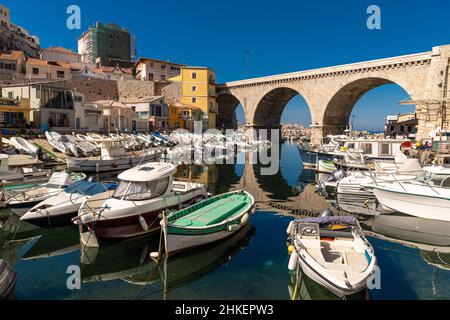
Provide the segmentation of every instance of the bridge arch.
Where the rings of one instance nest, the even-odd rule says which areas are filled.
[[[282,113],[289,102],[292,99],[296,96],[301,96],[305,100],[308,110],[312,117],[310,105],[304,95],[299,90],[294,87],[289,86],[275,87],[269,91],[264,93],[257,103],[253,115],[253,126],[264,128],[275,128],[280,127]]]
[[[225,93],[218,95],[216,100],[218,107],[217,128],[220,129],[224,128],[227,129],[237,129],[236,108],[240,105],[244,106],[238,97],[230,93]]]
[[[349,123],[351,113],[358,101],[367,93],[373,89],[388,84],[394,84],[398,86],[406,92],[413,101],[415,93],[414,89],[409,87],[407,83],[403,83],[399,81],[385,77],[366,77],[351,81],[332,92],[331,96],[322,114],[322,122],[324,129],[324,136],[328,134],[338,134],[343,132]]]

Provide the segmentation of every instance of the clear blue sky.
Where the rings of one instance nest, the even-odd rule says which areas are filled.
[[[253,51],[249,58],[249,76],[254,77],[354,62],[431,50],[432,46],[450,43],[450,2],[446,0],[411,1],[401,0],[350,0],[310,1],[294,0],[262,1],[240,0],[216,1],[206,0],[138,1],[84,0],[40,1],[38,5],[32,0],[5,0],[1,2],[10,8],[13,21],[39,36],[43,46],[57,45],[76,49],[76,38],[96,21],[113,22],[126,27],[136,36],[136,46],[139,55],[196,65],[203,65],[215,68],[219,82],[245,78],[245,50]],[[408,111],[406,107],[398,106],[396,102],[408,96],[401,88],[394,86],[383,86],[364,96],[354,110],[356,126],[360,128],[381,128],[385,114]],[[286,122],[305,122],[304,118],[309,116],[301,98],[294,98],[285,109],[282,120]],[[66,28],[66,7],[72,4],[79,4],[82,14],[82,30],[71,31]],[[366,9],[371,3],[381,7],[382,30],[370,30],[366,28]]]

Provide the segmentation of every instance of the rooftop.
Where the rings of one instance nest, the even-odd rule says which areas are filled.
[[[17,60],[18,59],[25,54],[21,51],[16,51],[10,50],[8,51],[0,51],[0,58],[5,59]]]
[[[73,49],[71,49],[69,50],[59,46],[52,46],[50,47],[45,49],[41,49],[43,50],[52,51],[60,53],[69,54],[78,55],[78,53],[74,52]]]
[[[33,58],[29,58],[27,62],[27,64],[39,65],[44,66],[52,66],[64,68],[70,68],[70,64],[68,62],[62,61],[51,61]]]
[[[175,63],[168,60],[162,60],[151,58],[144,57],[140,57],[136,63],[135,65],[136,65],[141,62],[146,61],[151,61],[165,63],[173,65],[182,66],[186,66],[185,64]]]
[[[122,103],[129,103],[127,104],[136,103],[144,103],[151,102],[165,97],[162,95],[158,95],[160,96],[148,96],[140,98],[132,98],[121,100]]]

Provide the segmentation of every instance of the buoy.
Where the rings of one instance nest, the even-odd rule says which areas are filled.
[[[290,235],[293,229],[294,225],[294,221],[291,221],[288,226],[287,230],[286,231],[287,234]]]
[[[148,231],[149,228],[145,220],[142,216],[139,216],[139,221],[144,231]]]
[[[289,245],[288,248],[288,254],[291,255],[293,251],[294,252],[295,251],[295,247],[293,245]]]
[[[294,251],[291,255],[289,261],[288,268],[290,271],[294,271],[296,268],[298,261],[298,255],[296,251]]]

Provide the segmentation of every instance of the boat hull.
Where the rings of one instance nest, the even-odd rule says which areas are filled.
[[[384,208],[386,208],[412,216],[429,219],[445,221],[450,221],[450,199],[434,197],[420,194],[412,194],[393,191],[378,188],[374,188],[373,191],[378,200]]]
[[[222,228],[222,230],[209,233],[204,231],[200,233],[194,234],[177,234],[169,232],[167,235],[168,255],[172,256],[188,250],[196,248],[210,244],[226,239],[232,236],[240,230],[249,223],[248,221],[241,224],[234,224],[237,226],[231,230],[227,229],[226,226]]]
[[[159,215],[162,210],[175,210],[179,208],[180,202],[175,205],[167,207],[161,207],[151,211],[139,214],[136,210],[134,210],[135,214],[122,217],[117,217],[108,219],[94,220],[85,224],[91,230],[93,230],[97,238],[102,239],[127,238],[136,236],[156,231],[160,229],[160,219]],[[204,198],[206,195],[194,195],[194,197],[189,198],[180,204],[183,206],[188,206]],[[148,227],[147,231],[144,229],[140,221],[140,216],[144,219]]]

